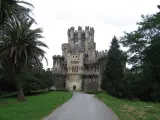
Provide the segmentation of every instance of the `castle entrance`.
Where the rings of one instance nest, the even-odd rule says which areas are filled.
[[[74,84],[73,89],[74,90],[76,90],[76,86]]]

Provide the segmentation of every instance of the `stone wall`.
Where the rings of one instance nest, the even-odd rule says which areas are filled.
[[[83,75],[82,80],[82,85],[83,83],[82,90],[85,91],[98,91],[99,89],[99,78],[98,80],[99,76],[97,75]]]
[[[65,90],[66,88],[66,75],[58,74],[53,74],[53,78],[54,86],[55,86],[57,90]]]
[[[73,90],[74,86],[77,88],[74,90],[80,91],[81,90],[82,80],[80,75],[76,74],[70,74],[72,75],[68,75],[66,83],[66,88],[70,90]]]

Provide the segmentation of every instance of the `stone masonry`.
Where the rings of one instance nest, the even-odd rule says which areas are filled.
[[[58,55],[54,55],[53,58],[53,76],[54,84],[57,90],[62,90],[66,89],[70,90],[87,91],[99,91],[101,85],[102,73],[105,67],[105,62],[107,54],[107,50],[99,52],[96,49],[96,44],[94,41],[94,28],[86,26],[84,31],[79,25],[78,30],[74,30],[74,27],[71,27],[68,31],[68,43],[63,43],[62,46],[62,56]]]

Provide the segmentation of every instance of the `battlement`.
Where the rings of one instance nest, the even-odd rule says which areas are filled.
[[[64,43],[63,42],[62,47],[68,47],[70,45],[68,43]]]
[[[88,42],[88,48],[90,49],[91,48],[96,49],[96,43],[94,42]]]
[[[60,55],[54,55],[52,58],[52,59],[57,60],[64,60],[64,57]]]
[[[78,26],[78,31],[82,31],[82,26]]]
[[[85,59],[84,64],[92,65],[92,64],[96,65],[97,61],[98,60],[92,60],[88,61],[90,60],[86,60]]]
[[[94,28],[93,27],[85,26],[85,31],[90,33],[94,33]]]
[[[108,52],[107,50],[102,50],[104,51],[98,51],[100,52],[96,51],[96,58],[99,59],[107,56]]]
[[[63,43],[62,46],[62,50],[65,49],[69,49],[70,46],[69,43]]]
[[[93,32],[94,32],[94,28],[93,27],[85,26],[85,27],[84,31]],[[71,27],[68,29],[68,33],[71,31],[75,32],[76,31],[77,31],[76,29],[75,31],[75,27]],[[78,30],[79,31],[83,31],[82,28],[82,26],[78,26]]]
[[[93,27],[85,26],[85,30],[82,29],[82,26],[78,26],[78,31],[77,29],[76,31],[74,27],[70,27],[67,32],[69,37],[73,37],[75,35],[73,34],[84,33],[89,33],[93,35],[94,33],[94,28]]]

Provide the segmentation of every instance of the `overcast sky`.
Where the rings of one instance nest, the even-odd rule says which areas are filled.
[[[48,66],[44,63],[44,68],[52,68],[52,56],[55,55],[62,54],[61,49],[61,44],[67,42],[67,30],[72,26],[74,26],[76,30],[80,25],[84,30],[85,26],[89,26],[94,27],[95,31],[95,41],[97,45],[96,49],[100,51],[109,48],[112,37],[115,35],[119,37],[123,36],[123,32],[125,31],[129,32],[136,29],[136,22],[141,21],[141,15],[152,14],[158,12],[157,4],[160,4],[160,0],[24,0],[34,5],[33,13],[33,17],[34,17],[37,23],[37,27],[43,28],[44,34],[43,32],[44,39],[42,39],[50,48],[46,50],[47,54],[46,56],[48,60]]]

